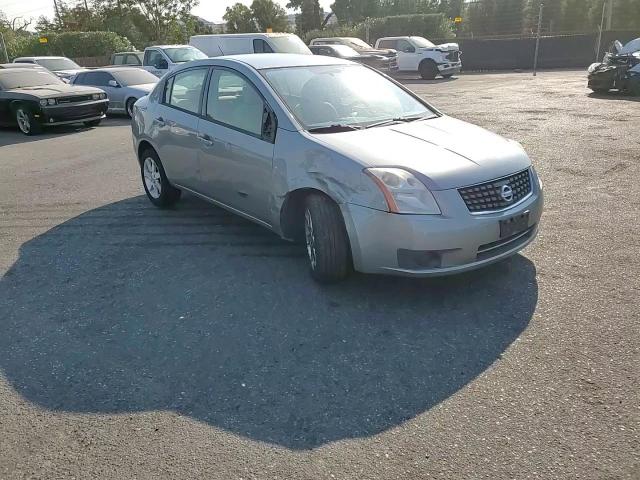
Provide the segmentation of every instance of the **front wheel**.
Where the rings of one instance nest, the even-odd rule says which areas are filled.
[[[435,79],[439,72],[438,68],[435,62],[431,60],[425,60],[420,63],[419,67],[419,71],[421,78],[427,80],[431,80]]]
[[[161,162],[155,151],[151,150],[147,150],[142,154],[141,173],[144,189],[150,201],[159,208],[168,208],[177,202],[181,195],[181,191],[170,185]]]
[[[28,135],[34,135],[39,133],[42,131],[42,127],[35,118],[32,112],[27,108],[23,106],[19,106],[15,111],[16,121],[18,127],[23,134]]]
[[[317,281],[324,283],[336,282],[347,277],[352,267],[349,242],[341,213],[337,205],[326,196],[319,194],[311,194],[307,199],[304,214],[304,222],[305,240],[311,275]]]

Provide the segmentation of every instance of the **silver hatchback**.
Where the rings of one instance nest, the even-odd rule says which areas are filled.
[[[133,136],[145,191],[153,204],[167,208],[177,201],[184,190],[269,228],[286,239],[305,241],[312,276],[321,282],[343,279],[352,269],[367,273],[395,274],[419,277],[450,274],[471,270],[514,255],[535,239],[543,207],[542,186],[522,146],[481,128],[444,115],[398,83],[369,67],[330,57],[284,54],[268,54],[224,57],[189,62],[162,78],[152,93],[134,105]]]

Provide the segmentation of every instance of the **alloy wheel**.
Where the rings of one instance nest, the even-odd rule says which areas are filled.
[[[161,181],[161,177],[160,172],[158,166],[153,158],[147,157],[144,161],[143,171],[145,184],[146,188],[149,193],[154,199],[158,199],[160,197],[162,190]]]
[[[16,111],[16,118],[18,125],[19,129],[25,134],[29,134],[31,130],[30,120],[28,114],[21,108]]]

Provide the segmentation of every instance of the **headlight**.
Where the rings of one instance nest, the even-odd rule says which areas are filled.
[[[39,102],[41,106],[46,106],[47,104],[47,100],[45,99],[41,99]]]
[[[588,68],[588,73],[592,73],[596,71],[601,64],[602,63],[592,63]]]
[[[532,166],[531,168],[531,172],[532,172],[534,178],[537,180],[540,192],[541,191],[543,191],[543,185],[542,181],[540,177],[537,173],[536,169]]]
[[[47,100],[48,105],[55,105],[57,100],[52,98]]]
[[[101,99],[106,99],[107,97],[106,93],[101,93],[100,96]]]
[[[100,94],[96,93],[92,94],[92,100],[96,100],[100,99],[100,95]]]
[[[400,168],[370,168],[365,170],[365,173],[371,177],[383,193],[390,212],[405,214],[422,214],[439,215],[441,212],[434,197],[424,184],[417,179],[414,175],[407,171]]]

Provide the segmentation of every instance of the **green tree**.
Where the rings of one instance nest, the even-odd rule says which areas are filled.
[[[362,21],[369,18],[379,17],[380,4],[380,0],[335,0],[331,7],[339,22],[342,23],[351,25]]]
[[[291,0],[286,7],[295,10],[300,10],[300,13],[296,17],[296,29],[299,34],[303,35],[307,32],[320,28],[322,24],[323,19],[319,0]]]
[[[253,14],[253,18],[260,32],[263,32],[270,28],[275,32],[284,32],[288,30],[288,24],[285,10],[271,0],[253,0],[251,6],[251,10]]]
[[[226,23],[226,31],[233,33],[251,33],[257,31],[256,25],[254,21],[253,13],[250,8],[240,3],[237,3],[232,6],[226,8],[226,11],[223,17]]]

